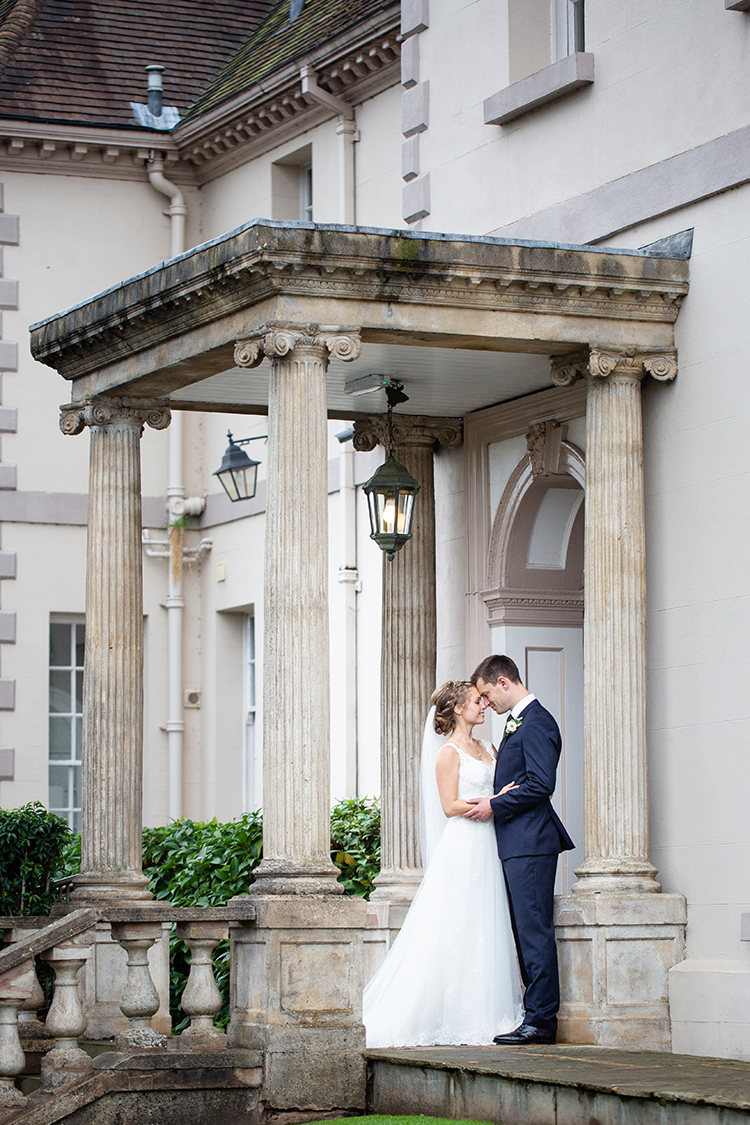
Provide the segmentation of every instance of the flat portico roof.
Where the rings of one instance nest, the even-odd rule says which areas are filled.
[[[72,382],[71,400],[78,404],[100,394],[157,399],[175,408],[263,413],[267,402],[268,360],[251,372],[234,365],[234,344],[270,323],[359,328],[363,340],[362,355],[353,364],[332,360],[328,374],[328,404],[330,415],[350,418],[385,409],[382,392],[353,398],[345,386],[365,374],[391,375],[409,383],[410,412],[453,417],[552,385],[548,359],[596,345],[672,348],[673,325],[688,284],[688,261],[647,252],[495,238],[257,219],[31,326],[31,354]]]

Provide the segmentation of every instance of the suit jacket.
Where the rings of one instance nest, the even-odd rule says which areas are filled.
[[[560,731],[554,718],[536,699],[522,711],[520,726],[502,741],[498,754],[495,773],[495,792],[514,780],[518,787],[501,796],[496,796],[490,801],[494,813],[498,852],[501,860],[519,856],[552,854],[571,849],[575,846],[549,801],[556,784],[556,772],[562,746]]]

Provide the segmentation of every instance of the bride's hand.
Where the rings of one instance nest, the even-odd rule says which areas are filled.
[[[503,795],[509,791],[518,787],[514,781],[505,786],[501,789],[499,795]]]

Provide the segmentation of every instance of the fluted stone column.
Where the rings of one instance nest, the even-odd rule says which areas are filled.
[[[158,406],[135,406],[117,401],[100,401],[82,408],[64,407],[60,426],[65,434],[78,434],[87,426],[91,429],[83,718],[82,779],[82,867],[72,896],[73,900],[151,899],[142,870],[143,627],[141,519],[140,439],[144,423],[161,430],[170,423],[170,411]]]
[[[415,501],[411,540],[389,561],[383,558],[382,646],[381,663],[381,869],[370,901],[409,905],[422,878],[419,829],[419,771],[423,727],[435,683],[436,661],[436,601],[434,475],[433,452],[437,443],[453,448],[462,442],[461,420],[398,416],[394,418],[394,455],[422,486]],[[387,420],[382,416],[355,423],[354,448],[365,451],[388,441]]]
[[[348,361],[360,355],[361,343],[357,331],[308,325],[303,327],[268,325],[260,336],[237,343],[235,359],[239,366],[254,367],[266,356],[271,360],[268,420],[269,449],[265,563],[264,699],[263,764],[264,858],[256,873],[256,890],[261,893],[317,893],[341,891],[330,855],[330,762],[328,568],[328,480],[326,375],[330,354]]]
[[[585,857],[571,895],[558,900],[556,916],[562,995],[560,1038],[565,1041],[670,1049],[667,979],[669,968],[684,957],[685,898],[676,894],[662,895],[649,855],[646,709],[646,568],[641,381],[648,374],[663,381],[676,375],[675,355],[625,348],[592,348],[586,361],[553,364],[553,378],[562,385],[581,375],[588,379],[587,404],[584,623],[585,747]]]
[[[265,560],[263,858],[250,891],[257,912],[253,925],[231,927],[232,1017],[228,1029],[228,1043],[263,1051],[262,1102],[278,1111],[363,1109],[365,1104],[364,1029],[362,1025],[363,943],[366,903],[344,895],[330,856],[330,795],[328,581],[328,520],[326,373],[330,354],[344,360],[357,358],[361,346],[357,330],[272,324],[252,339],[238,341],[234,357],[239,366],[254,367],[266,356],[271,360],[268,421],[269,457]]]

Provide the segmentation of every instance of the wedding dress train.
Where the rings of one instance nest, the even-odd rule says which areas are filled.
[[[523,1020],[521,991],[503,873],[498,856],[493,822],[470,821],[459,816],[448,818],[411,907],[400,932],[386,958],[365,989],[363,1002],[367,1047],[490,1044],[494,1035],[515,1029]],[[482,762],[454,747],[460,758],[458,798],[492,796],[494,764]]]

